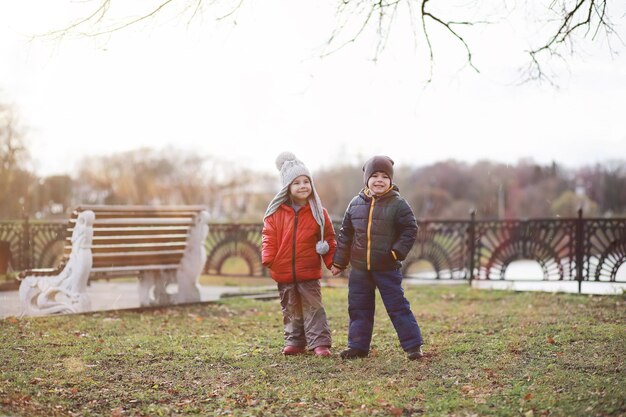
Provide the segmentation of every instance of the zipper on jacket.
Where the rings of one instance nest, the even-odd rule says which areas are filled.
[[[295,285],[296,283],[296,270],[295,266],[296,260],[295,256],[296,252],[296,237],[299,211],[295,211],[294,224],[293,230],[292,251],[292,269],[293,281]]]
[[[371,229],[373,212],[375,203],[375,199],[374,196],[372,196],[369,213],[367,229],[367,258],[366,256],[367,264],[367,271],[371,270]]]

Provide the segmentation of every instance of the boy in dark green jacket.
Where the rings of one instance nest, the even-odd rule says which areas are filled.
[[[333,260],[332,274],[337,275],[350,264],[352,268],[349,278],[349,313],[350,319],[348,339],[348,348],[341,353],[341,358],[348,359],[368,356],[373,330],[375,304],[375,289],[378,288],[385,307],[397,333],[402,347],[408,354],[409,359],[414,360],[422,357],[422,339],[420,329],[402,289],[401,261],[406,258],[413,245],[417,235],[417,223],[410,206],[400,195],[397,187],[392,183],[394,162],[387,156],[375,156],[367,161],[363,167],[365,187],[350,203],[346,211],[337,240],[338,245]]]

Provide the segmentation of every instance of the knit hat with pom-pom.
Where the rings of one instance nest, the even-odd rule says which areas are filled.
[[[311,174],[303,162],[296,158],[294,154],[290,152],[281,152],[275,161],[277,169],[279,170],[282,184],[283,187],[288,186],[299,176],[304,175],[311,179]]]
[[[276,159],[276,166],[280,173],[282,188],[276,195],[270,203],[264,215],[264,219],[272,214],[284,203],[288,201],[289,197],[289,187],[296,178],[303,175],[307,176],[311,182],[312,192],[308,199],[313,215],[321,230],[321,239],[316,245],[316,250],[318,254],[323,255],[329,251],[329,245],[324,239],[324,233],[325,219],[321,202],[314,185],[312,177],[309,171],[302,161],[296,158],[294,154],[290,152],[282,152]]]

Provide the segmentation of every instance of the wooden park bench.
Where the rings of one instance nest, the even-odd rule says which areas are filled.
[[[139,276],[139,297],[141,306],[159,305],[200,301],[197,281],[206,261],[205,243],[208,232],[208,213],[204,206],[154,206],[86,205],[74,209],[68,224],[63,259],[57,268],[25,270],[21,273],[20,298],[27,311],[32,314],[80,312],[90,310],[90,301],[85,289],[90,278]],[[178,283],[177,294],[168,294],[166,288],[169,283]]]

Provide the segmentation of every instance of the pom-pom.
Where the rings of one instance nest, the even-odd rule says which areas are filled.
[[[280,171],[284,163],[287,161],[296,159],[296,156],[291,152],[286,151],[279,154],[275,161],[277,169]]]
[[[329,252],[329,244],[325,241],[318,241],[316,244],[316,251],[319,255],[323,255]]]

